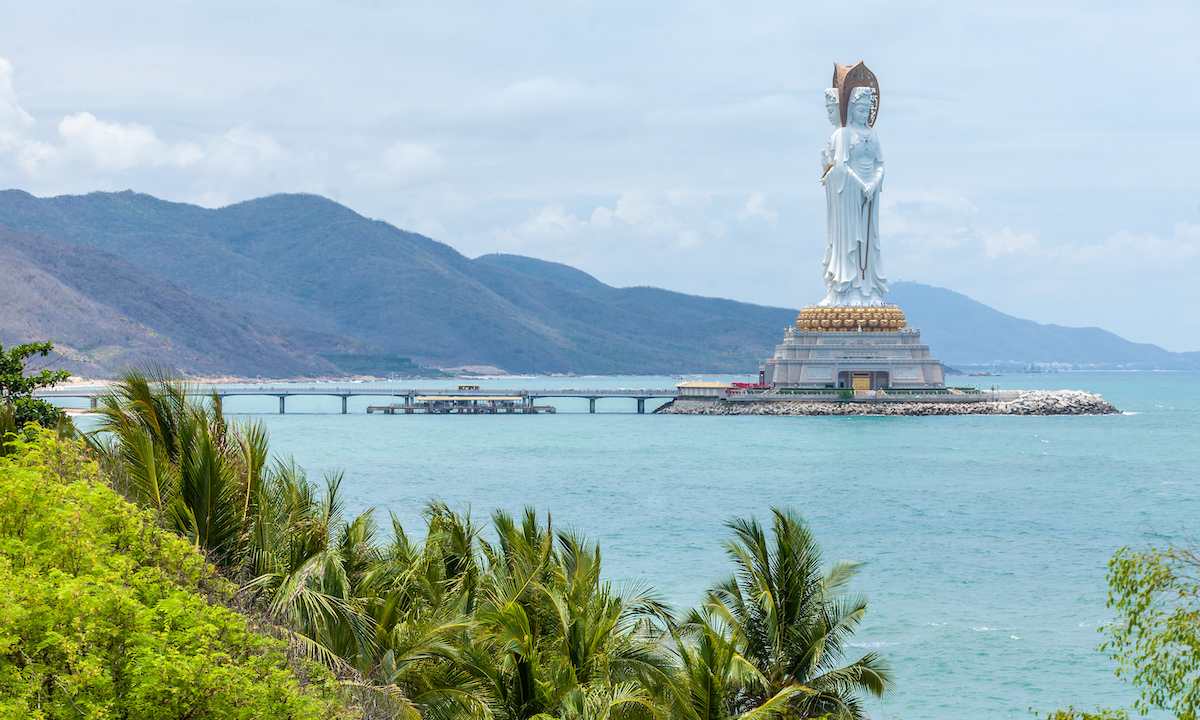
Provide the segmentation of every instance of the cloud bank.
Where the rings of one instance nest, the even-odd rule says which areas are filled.
[[[0,35],[0,184],[46,195],[131,188],[166,198],[215,206],[277,192],[323,193],[365,214],[444,240],[468,255],[509,251],[572,264],[616,285],[644,284],[794,308],[819,299],[824,222],[817,156],[829,130],[821,103],[832,62],[867,61],[883,83],[879,131],[888,169],[881,222],[888,275],[959,290],[1006,312],[1048,323],[1093,325],[1174,350],[1200,350],[1200,317],[1163,308],[1189,308],[1200,289],[1197,100],[1178,83],[1200,69],[1189,28],[1200,24],[1200,8],[1179,1],[1127,8],[1078,3],[880,3],[857,8],[853,32],[829,32],[846,24],[846,7],[771,2],[750,6],[591,3],[437,4],[195,3],[97,8],[50,1],[13,8]]]

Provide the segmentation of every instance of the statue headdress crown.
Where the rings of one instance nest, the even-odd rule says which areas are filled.
[[[871,98],[871,108],[868,119],[868,124],[873,126],[877,117],[879,102],[879,88],[876,76],[861,62],[853,66],[841,66],[834,62],[833,87],[838,90],[842,126],[846,126],[848,108],[852,91],[856,88],[863,87],[872,89]]]

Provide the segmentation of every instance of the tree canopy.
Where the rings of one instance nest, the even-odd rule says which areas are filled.
[[[1110,588],[1108,606],[1117,612],[1117,618],[1105,628],[1109,637],[1100,647],[1119,663],[1117,675],[1129,680],[1141,693],[1133,708],[1145,715],[1153,707],[1168,710],[1181,720],[1195,720],[1200,714],[1200,554],[1194,546],[1170,546],[1166,548],[1123,548],[1110,560],[1108,577]]]
[[[29,372],[27,361],[34,356],[48,357],[54,347],[51,342],[18,345],[7,350],[0,343],[0,403],[10,425],[20,428],[29,422],[36,422],[46,427],[55,427],[63,416],[62,411],[48,402],[32,397],[32,393],[37,389],[51,386],[68,378],[70,374],[65,370],[42,369],[33,373]],[[5,428],[0,426],[0,436]]]
[[[364,716],[438,720],[789,720],[865,717],[864,697],[884,694],[893,684],[885,661],[873,652],[847,663],[848,641],[866,612],[866,599],[847,590],[859,566],[852,562],[823,563],[819,546],[802,519],[789,509],[774,510],[767,530],[754,519],[731,518],[727,550],[736,574],[711,588],[701,607],[679,616],[650,588],[608,580],[598,543],[530,508],[516,515],[496,510],[485,523],[434,500],[425,506],[423,538],[414,537],[393,517],[381,524],[373,510],[346,516],[339,473],[315,484],[288,458],[269,458],[267,432],[260,422],[226,421],[216,397],[199,395],[168,373],[129,371],[99,400],[98,423],[84,438],[96,464],[85,463],[78,446],[41,432],[37,445],[18,439],[12,487],[0,489],[0,567],[0,618],[14,629],[0,638],[0,696],[7,676],[20,704],[53,700],[136,717],[144,706],[194,703],[215,718],[236,702],[252,708],[270,696],[302,718],[340,713],[321,683],[305,687],[279,663],[278,649],[201,596],[236,586],[239,597],[288,640],[287,650],[322,665]],[[47,555],[35,564],[24,544],[33,527]],[[79,467],[68,482],[55,481],[63,456]],[[31,602],[51,608],[48,622],[38,626]],[[184,688],[176,686],[191,673],[213,675]],[[87,610],[85,618],[71,614],[73,593]],[[13,648],[39,648],[37,657],[12,655]],[[133,646],[146,660],[130,666]],[[124,505],[100,480],[133,503]]]

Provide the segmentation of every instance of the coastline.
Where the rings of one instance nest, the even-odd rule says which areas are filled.
[[[766,400],[760,401],[694,400],[673,400],[655,410],[655,414],[704,415],[784,415],[807,416],[847,416],[852,415],[885,416],[980,415],[1010,415],[1033,416],[1064,415],[1100,415],[1121,414],[1120,410],[1094,393],[1083,391],[1059,390],[1055,391],[1025,391],[1012,400],[996,400],[984,399],[964,402],[851,400],[827,401]]]

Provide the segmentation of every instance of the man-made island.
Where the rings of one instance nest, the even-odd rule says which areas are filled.
[[[955,415],[1094,415],[1120,414],[1119,410],[1096,394],[1083,391],[1060,390],[1056,391],[1024,391],[970,395],[951,395],[944,398],[907,399],[879,397],[864,399],[854,398],[789,400],[776,397],[769,399],[682,398],[666,403],[654,412],[662,414],[722,415],[793,415],[816,416],[841,415],[904,416]]]

